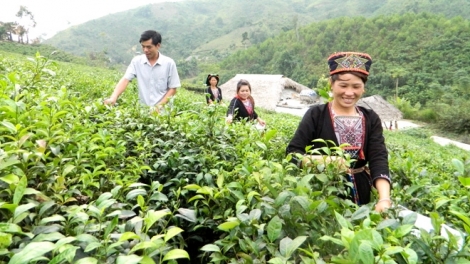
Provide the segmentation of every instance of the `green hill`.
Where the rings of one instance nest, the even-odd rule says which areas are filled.
[[[94,66],[107,66],[109,62],[106,57],[102,56],[87,57],[83,57],[59,50],[55,47],[45,44],[35,44],[27,45],[14,42],[6,41],[0,41],[0,51],[21,54],[21,55],[34,56],[38,51],[42,56],[46,56],[53,60],[73,63],[78,64]]]
[[[374,61],[367,87],[369,94],[379,94],[387,97],[396,96],[396,82],[398,77],[398,96],[423,104],[439,99],[445,101],[459,94],[468,98],[470,62],[468,55],[470,51],[470,22],[460,17],[449,19],[443,16],[423,13],[417,15],[409,13],[403,15],[381,16],[367,19],[362,17],[348,18],[340,18],[311,24],[300,29],[297,34],[293,31],[286,32],[244,51],[240,51],[226,59],[219,65],[220,73],[225,77],[240,73],[257,73],[282,74],[290,77],[309,87],[315,87],[321,76],[327,74],[326,58],[333,52],[353,50],[370,53]]]
[[[159,30],[163,36],[162,52],[178,60],[191,57],[212,61],[222,59],[241,48],[258,43],[277,35],[281,32],[296,29],[312,22],[341,17],[354,17],[359,16],[368,17],[386,14],[401,14],[409,12],[426,12],[443,14],[447,17],[461,16],[465,18],[470,18],[470,7],[466,0],[417,0],[413,1],[405,0],[347,0],[340,3],[326,0],[230,0],[224,1],[208,0],[161,3],[150,5],[107,16],[65,30],[44,42],[61,49],[81,56],[93,53],[105,53],[113,63],[127,64],[136,52],[140,50],[138,39],[141,32],[148,29]],[[242,44],[244,32],[246,37]]]

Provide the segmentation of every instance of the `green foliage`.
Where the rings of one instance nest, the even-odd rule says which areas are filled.
[[[331,41],[331,37],[337,36],[331,32],[312,31],[306,34],[302,26],[318,21],[342,17],[373,17],[384,15],[425,12],[444,15],[449,18],[458,16],[469,18],[470,11],[466,0],[455,0],[450,3],[445,0],[424,1],[418,0],[411,1],[405,0],[382,1],[376,0],[350,0],[339,5],[327,0],[257,0],[256,2],[244,0],[217,1],[213,0],[200,0],[196,1],[183,1],[159,3],[145,6],[96,19],[60,32],[46,41],[46,43],[78,55],[85,55],[91,50],[100,52],[105,51],[113,63],[127,64],[136,51],[141,50],[138,44],[139,34],[146,29],[154,29],[162,33],[163,39],[162,52],[178,60],[193,56],[205,61],[216,62],[239,50],[244,50],[250,46],[258,44],[275,36],[282,32],[288,32],[294,36],[292,43],[304,40],[307,34],[309,38],[315,37],[317,43],[328,43],[341,49],[350,48],[358,49],[373,48],[384,41],[372,41],[379,37],[375,32],[366,44],[363,40],[361,45],[348,42],[359,34],[367,33],[371,25],[362,28],[361,22],[356,24],[354,31],[341,33],[347,40]],[[409,34],[403,32],[392,36],[396,36],[413,46],[420,41],[421,34]],[[302,50],[311,52],[313,57],[323,53],[323,49],[317,50],[315,46],[302,44]],[[250,71],[265,67],[263,63],[258,62]],[[394,23],[393,27],[398,28],[407,23]],[[293,50],[294,62],[298,51]],[[417,28],[426,27],[425,22]],[[380,22],[379,28],[387,22]],[[435,36],[432,32],[427,38]],[[277,50],[291,52],[291,50]],[[371,48],[368,43],[373,43]]]
[[[181,89],[159,116],[137,104],[137,94],[132,85],[121,98],[118,106],[110,107],[102,104],[102,100],[112,89],[120,74],[108,70],[51,62],[37,53],[34,58],[28,59],[11,55],[0,58],[0,201],[0,262],[23,263],[186,263],[236,263],[241,261],[253,263],[412,263],[417,261],[449,263],[469,260],[469,242],[459,246],[457,237],[443,238],[439,233],[413,229],[416,216],[400,217],[395,209],[383,214],[373,212],[373,203],[359,207],[338,197],[347,183],[334,164],[324,167],[320,172],[315,169],[299,169],[285,157],[285,148],[299,122],[298,117],[259,110],[259,114],[268,122],[267,130],[258,132],[249,121],[227,125],[224,121],[226,106],[218,105],[207,106],[203,95]],[[468,191],[469,154],[452,148],[440,147],[422,134],[385,131],[393,180],[393,201],[431,217],[436,231],[444,222],[459,230],[470,231]]]
[[[34,56],[38,52],[45,55],[49,55],[49,59],[57,61],[68,62],[78,64],[93,66],[107,66],[108,64],[105,58],[101,58],[81,57],[65,52],[54,47],[46,44],[29,44],[31,45],[24,44],[20,44],[13,42],[4,41],[0,41],[0,50],[7,52],[20,54],[30,56]]]

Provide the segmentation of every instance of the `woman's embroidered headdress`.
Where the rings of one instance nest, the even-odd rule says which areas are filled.
[[[369,54],[364,53],[352,52],[338,52],[334,53],[328,57],[328,66],[329,64],[330,75],[341,72],[348,72],[353,71],[362,73],[369,76],[369,70],[372,63],[372,60]]]

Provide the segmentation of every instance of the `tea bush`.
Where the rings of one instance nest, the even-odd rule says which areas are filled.
[[[321,263],[464,263],[470,260],[468,237],[461,246],[456,238],[446,239],[439,233],[413,229],[417,214],[399,218],[397,207],[382,215],[373,211],[373,203],[359,207],[337,197],[344,191],[346,184],[334,165],[328,166],[321,171],[297,168],[285,156],[285,148],[300,121],[298,117],[259,110],[259,114],[269,123],[266,131],[259,131],[249,123],[224,124],[226,105],[206,106],[203,95],[181,89],[159,116],[137,102],[135,86],[130,86],[115,107],[104,106],[101,102],[111,91],[121,73],[98,68],[52,62],[38,54],[32,59],[6,54],[0,58],[0,206],[0,263]],[[469,153],[450,147],[441,147],[419,133],[385,131],[393,182],[393,199],[396,203],[431,217],[436,231],[443,222],[469,234],[470,226],[468,191],[470,184]]]

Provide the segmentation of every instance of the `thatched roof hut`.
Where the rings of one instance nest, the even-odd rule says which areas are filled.
[[[357,103],[357,105],[374,110],[379,116],[382,122],[387,122],[401,120],[403,117],[403,115],[400,110],[399,110],[391,104],[389,103],[379,95],[368,96],[370,97],[361,98]]]
[[[300,94],[301,91],[306,89],[311,90],[311,89],[296,82],[282,75],[252,74],[237,74],[236,76],[220,86],[223,95],[226,101],[231,100],[236,94],[236,87],[240,79],[245,79],[251,84],[252,90],[252,95],[255,101],[257,107],[261,107],[270,110],[275,110],[276,106],[281,99],[283,94],[287,89],[292,91],[293,93]]]

